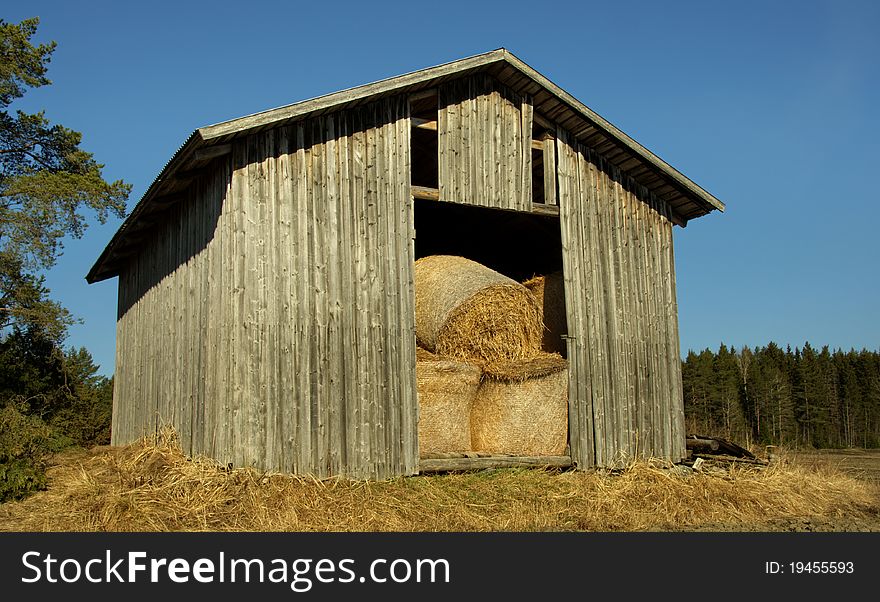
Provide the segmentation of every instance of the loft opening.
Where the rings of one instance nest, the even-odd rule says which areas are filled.
[[[439,199],[439,176],[438,97],[436,90],[430,89],[410,95],[411,133],[411,184],[416,198],[431,199]],[[535,210],[547,209],[552,211],[557,209],[557,186],[555,126],[540,114],[535,113],[530,134],[531,170],[531,199]]]
[[[462,256],[482,264],[519,282],[536,275],[544,275],[562,269],[562,256],[561,235],[558,216],[495,209],[421,199],[415,199],[414,204],[414,218],[416,235],[414,243],[415,259],[438,254]]]

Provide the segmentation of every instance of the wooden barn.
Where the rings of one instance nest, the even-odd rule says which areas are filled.
[[[552,461],[579,467],[612,466],[641,455],[680,460],[685,454],[672,229],[724,206],[721,202],[503,48],[498,50],[196,130],[172,157],[87,274],[90,283],[118,276],[117,344],[112,443],[126,444],[166,423],[176,428],[186,453],[209,455],[224,463],[276,471],[377,479],[420,472],[415,358],[413,264],[419,257],[440,253],[467,257],[518,280],[561,269],[564,275],[569,372],[568,443],[565,456]]]

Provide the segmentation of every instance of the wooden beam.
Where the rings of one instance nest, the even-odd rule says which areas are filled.
[[[555,217],[559,217],[559,209],[558,205],[547,205],[539,203],[533,203],[532,208],[532,213],[542,215]]]
[[[568,468],[572,466],[571,456],[531,456],[527,457],[509,456],[491,456],[487,457],[465,458],[442,458],[430,459],[426,458],[419,461],[419,473],[480,470],[490,468],[533,467]]]
[[[686,438],[686,449],[692,450],[695,452],[709,452],[718,451],[720,447],[718,441],[712,439],[690,438]]]
[[[537,140],[533,139],[531,142],[531,146],[532,150],[543,150],[544,146],[544,142],[541,140]]]
[[[439,189],[419,186],[411,186],[411,194],[414,199],[429,200],[439,201]]]
[[[232,144],[219,144],[198,149],[194,152],[193,159],[195,161],[205,161],[224,156],[232,152]]]
[[[533,115],[533,119],[535,123],[542,127],[552,131],[555,131],[556,128],[554,124],[538,113],[536,111]]]
[[[206,169],[207,165],[202,167],[185,170],[179,170],[174,173],[171,178],[171,182],[184,183],[194,179],[201,175],[207,173]]]
[[[437,131],[438,127],[437,120],[429,120],[420,118],[412,117],[411,120],[412,126],[416,128],[428,130]]]
[[[437,96],[438,92],[437,87],[433,87],[413,93],[408,96],[410,103],[417,102],[429,98]]]
[[[181,201],[187,197],[183,194],[171,194],[169,195],[154,198],[153,203],[158,208],[163,209],[171,205]]]
[[[687,226],[687,220],[675,212],[670,210],[670,214],[672,223],[683,228]]]

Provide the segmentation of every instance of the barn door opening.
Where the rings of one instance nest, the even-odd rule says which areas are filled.
[[[428,471],[511,465],[571,465],[568,444],[568,378],[565,337],[567,331],[562,283],[562,252],[558,214],[491,209],[455,203],[416,199],[414,203],[416,324],[418,349],[416,370],[420,410],[419,431],[420,471]],[[474,310],[490,317],[501,332],[515,319],[531,320],[531,314],[520,312],[526,305],[537,308],[538,340],[530,343],[518,360],[476,351],[461,323],[451,327],[454,312]],[[532,300],[518,302],[492,297],[489,287],[506,283]],[[434,316],[433,332],[423,324],[425,315]],[[455,329],[454,337],[445,330],[442,342],[436,332],[444,328]],[[475,336],[491,336],[475,324]],[[472,302],[480,306],[461,310]],[[548,317],[553,323],[544,329]]]

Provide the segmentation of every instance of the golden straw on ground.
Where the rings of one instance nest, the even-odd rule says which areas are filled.
[[[762,469],[732,466],[714,473],[681,475],[649,462],[636,463],[619,473],[546,471],[514,469],[396,479],[374,482],[333,479],[318,481],[308,477],[263,473],[250,469],[226,470],[215,462],[201,458],[187,459],[173,440],[162,438],[122,448],[106,448],[62,454],[49,470],[49,489],[22,501],[0,504],[0,531],[530,531],[563,530],[619,531],[650,530],[784,530],[808,517],[815,528],[853,525],[849,528],[878,528],[877,488],[829,468],[809,468],[784,462]]]

